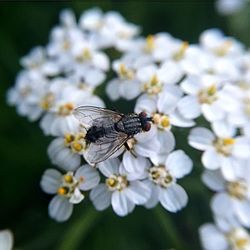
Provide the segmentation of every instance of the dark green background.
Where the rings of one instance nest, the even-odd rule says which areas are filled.
[[[144,35],[165,31],[170,33],[174,36],[190,42],[197,42],[199,34],[207,28],[218,27],[228,34],[234,36],[248,44],[250,40],[248,31],[250,14],[247,8],[241,13],[228,18],[218,16],[214,9],[214,1],[174,1],[140,3],[132,2],[115,3],[111,1],[82,3],[78,2],[57,2],[37,3],[33,2],[17,3],[0,2],[0,92],[1,96],[0,113],[0,153],[1,170],[0,183],[0,229],[9,228],[14,232],[16,248],[25,250],[54,249],[72,250],[76,249],[129,250],[165,250],[173,248],[183,250],[189,250],[200,249],[197,228],[203,223],[211,220],[209,205],[210,192],[201,184],[200,177],[201,167],[198,160],[200,156],[197,152],[192,150],[184,143],[186,134],[185,130],[176,130],[178,146],[191,154],[195,162],[193,172],[181,182],[189,194],[190,200],[187,207],[177,214],[171,214],[164,210],[160,206],[152,210],[147,210],[141,207],[135,209],[132,214],[124,218],[119,218],[109,209],[99,214],[87,200],[74,208],[74,213],[69,222],[58,224],[48,218],[47,207],[51,197],[40,190],[39,183],[41,175],[45,169],[51,167],[46,151],[51,138],[45,137],[39,128],[38,123],[31,123],[16,114],[15,109],[7,106],[5,102],[6,90],[14,84],[16,74],[20,70],[19,59],[33,47],[37,45],[47,45],[50,28],[58,23],[58,17],[60,10],[71,7],[78,16],[83,11],[91,7],[98,6],[105,10],[118,10],[128,21],[141,25]],[[122,105],[119,101],[118,105]]]

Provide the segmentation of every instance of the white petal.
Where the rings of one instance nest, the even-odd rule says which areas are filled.
[[[219,193],[213,196],[212,200],[211,201],[211,206],[212,210],[215,214],[220,215],[227,217],[229,217],[233,216],[234,210],[233,212],[232,202],[228,194],[223,192],[224,193]]]
[[[213,105],[208,104],[204,104],[201,106],[202,112],[203,114],[206,119],[211,122],[214,121],[218,120],[222,120],[224,118],[225,114],[225,112],[217,105],[211,104]]]
[[[111,202],[114,212],[120,216],[124,216],[131,212],[134,208],[134,204],[128,199],[124,193],[119,191],[114,191],[111,198]]]
[[[70,197],[69,202],[74,204],[78,204],[79,203],[84,199],[84,195],[82,194],[78,188],[76,188],[72,196]]]
[[[119,172],[119,170],[120,162],[118,158],[112,158],[107,160],[106,160],[97,164],[98,169],[99,169],[104,176],[108,177],[114,174],[118,174]]]
[[[199,127],[192,129],[188,137],[189,144],[193,147],[199,150],[205,150],[210,147],[215,139],[215,137],[213,133],[209,130],[205,128]]]
[[[194,119],[201,115],[201,108],[196,96],[185,96],[179,101],[177,106],[179,111],[181,115],[187,119]]]
[[[220,159],[221,165],[221,169],[223,177],[227,180],[232,181],[237,179],[237,173],[239,173],[240,169],[239,170],[240,166],[238,166],[240,163],[238,160],[232,157],[227,157],[221,156]]]
[[[236,128],[227,122],[223,120],[218,120],[220,121],[216,121],[212,123],[212,128],[215,133],[218,137],[230,137],[234,136],[236,132]]]
[[[0,233],[0,250],[12,250],[13,248],[13,241],[14,241],[12,232],[9,230],[1,230]]]
[[[245,137],[238,137],[236,140],[236,142],[233,148],[232,154],[236,157],[243,158],[249,158],[250,156],[250,148],[249,139],[248,139]]]
[[[94,205],[97,210],[101,210],[100,211],[105,209],[110,205],[111,201],[111,192],[110,192],[105,184],[99,184],[99,185],[91,190],[90,194],[90,198]]]
[[[140,113],[142,111],[148,112],[150,115],[155,112],[156,112],[157,109],[156,104],[156,100],[153,98],[151,98],[147,95],[142,95],[142,96],[138,98],[134,109],[136,113]]]
[[[82,190],[89,190],[93,188],[99,184],[100,178],[98,171],[92,167],[86,164],[85,164],[76,171],[75,176],[80,182],[79,188]]]
[[[236,214],[240,221],[243,225],[244,226],[249,228],[250,226],[250,213],[249,215],[250,207],[250,201],[246,200],[240,200],[234,199],[233,202],[233,206]]]
[[[177,178],[181,178],[190,173],[192,169],[193,163],[189,156],[185,154],[184,151],[180,150],[177,150],[169,154],[169,156],[168,156],[165,164],[166,168],[170,171],[171,175],[172,175]]]
[[[106,92],[109,98],[113,101],[114,101],[118,100],[120,96],[119,91],[119,85],[121,84],[119,79],[115,79],[111,81],[108,84],[106,88]]]
[[[172,112],[176,107],[178,102],[182,95],[182,92],[179,87],[170,85],[166,86],[163,92],[159,94],[157,105],[159,112],[163,113],[164,114],[168,114]]]
[[[145,174],[146,168],[150,166],[150,164],[149,160],[144,157],[136,156],[136,157],[131,154],[132,153],[128,151],[123,154],[123,165],[127,172],[129,172],[132,177],[134,173],[135,174],[137,175],[135,176],[142,175],[142,178]],[[131,180],[130,178],[129,180]]]
[[[216,152],[214,148],[211,148],[207,150],[202,154],[202,156],[201,160],[204,166],[209,169],[212,170],[218,169],[220,165],[220,159],[217,152]]]
[[[203,172],[202,177],[202,179],[203,183],[213,191],[219,192],[225,189],[225,181],[222,175],[220,170],[207,170],[207,169]]]
[[[129,185],[126,190],[124,190],[125,193],[128,199],[133,203],[137,205],[146,203],[149,198],[150,198],[151,192],[150,188],[145,183],[138,181],[131,181]]]
[[[134,81],[123,81],[120,85],[120,92],[121,96],[127,100],[131,100],[138,96],[140,94],[141,90],[139,83],[140,82]]]
[[[195,122],[193,120],[187,119],[182,116],[177,109],[174,112],[169,115],[170,121],[172,125],[179,127],[191,127],[195,125]]]
[[[172,184],[170,187],[166,188],[161,188],[160,191],[159,198],[160,202],[164,208],[171,212],[176,212],[186,206],[186,205],[188,201],[188,197],[185,191],[180,185],[176,184]]]
[[[47,193],[51,194],[55,194],[61,183],[62,179],[62,174],[58,171],[54,169],[49,169],[45,171],[42,177],[40,184],[42,189]]]
[[[201,80],[200,81],[199,77],[195,76],[189,76],[185,78],[181,83],[181,87],[187,94],[191,94],[196,95],[201,88],[202,87]]]
[[[57,195],[57,196],[54,197],[49,204],[49,213],[50,217],[54,219],[59,222],[62,222],[68,220],[71,215],[73,211],[73,204],[68,201],[68,199]]]
[[[151,181],[147,180],[143,182],[147,185],[148,185],[151,190],[151,195],[147,202],[144,205],[145,207],[149,209],[154,207],[158,204],[159,200],[159,190],[158,186],[152,183]]]
[[[227,240],[223,233],[216,227],[212,224],[206,224],[202,226],[201,226],[199,230],[201,242],[204,250],[228,250],[228,245]]]

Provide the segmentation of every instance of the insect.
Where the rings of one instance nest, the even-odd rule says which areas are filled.
[[[141,132],[150,130],[152,118],[147,116],[146,112],[142,112],[138,114],[134,113],[127,114],[123,114],[115,111],[103,108],[91,106],[80,106],[75,108],[73,112],[74,116],[78,119],[85,129],[86,127],[86,131],[85,139],[87,143],[87,148],[84,155],[87,162],[93,165],[107,159],[112,155],[124,145],[128,150],[130,149],[127,143],[127,141],[135,135]]]

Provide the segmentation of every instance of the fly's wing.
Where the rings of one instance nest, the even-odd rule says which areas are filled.
[[[118,121],[122,118],[123,114],[107,109],[98,107],[90,106],[80,106],[76,108],[75,108],[73,112],[74,115],[84,127],[88,128],[94,125],[99,125],[101,124],[106,125],[110,125]]]
[[[121,132],[118,132],[114,131],[103,137],[98,139],[95,143],[90,143],[87,150],[85,151],[84,156],[87,162],[93,165],[94,164],[101,162],[107,159],[122,147],[124,144],[129,138],[130,137],[126,134]]]

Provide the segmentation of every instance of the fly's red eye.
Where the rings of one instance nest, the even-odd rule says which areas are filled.
[[[138,115],[143,118],[146,118],[147,116],[146,112],[142,111],[144,112],[142,112]]]
[[[143,130],[145,131],[149,131],[151,128],[151,124],[148,122],[144,125]]]

